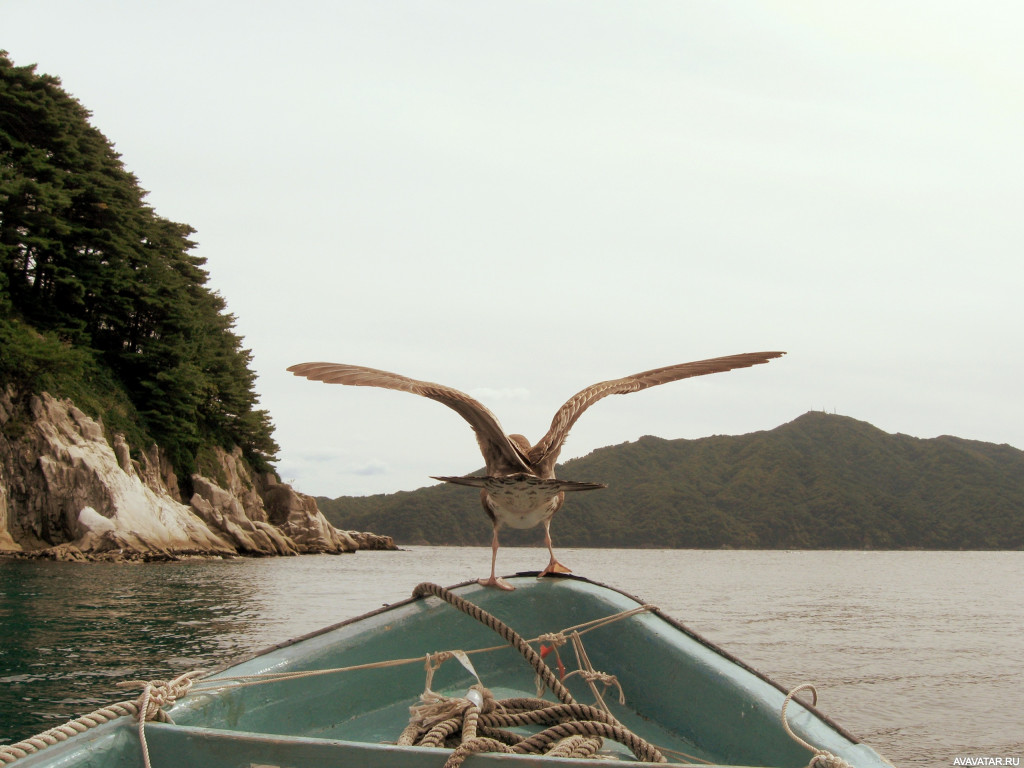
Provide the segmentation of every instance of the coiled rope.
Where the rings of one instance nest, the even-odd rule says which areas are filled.
[[[533,668],[540,680],[562,703],[555,703],[538,698],[513,698],[499,701],[481,684],[472,686],[465,697],[453,698],[445,697],[430,690],[433,671],[441,661],[427,661],[427,683],[422,705],[411,709],[412,719],[397,741],[399,745],[442,746],[455,747],[444,768],[458,768],[469,754],[488,752],[519,754],[540,754],[563,757],[591,757],[601,748],[604,737],[625,745],[640,760],[646,762],[668,762],[659,750],[624,726],[609,711],[578,703],[538,653],[512,628],[478,606],[435,584],[423,582],[413,590],[413,597],[436,596],[494,631],[519,652]],[[543,730],[528,737],[504,729],[529,725],[544,726]],[[605,680],[610,677],[589,669],[591,680]]]

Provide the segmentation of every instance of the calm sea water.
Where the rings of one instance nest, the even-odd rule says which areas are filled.
[[[960,756],[1024,757],[1024,552],[976,553],[563,550],[559,557],[579,574],[610,584],[656,605],[786,687],[812,681],[819,688],[819,707],[899,766],[946,766]],[[130,697],[113,685],[119,680],[165,678],[191,669],[216,666],[253,651],[405,598],[421,580],[450,585],[484,574],[490,562],[488,549],[420,547],[408,551],[359,553],[355,555],[127,565],[0,561],[0,743],[18,740],[110,702]],[[547,561],[543,550],[506,548],[499,553],[500,571],[536,570]]]

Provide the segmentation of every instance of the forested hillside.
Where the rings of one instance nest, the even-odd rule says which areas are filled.
[[[557,545],[634,547],[1018,549],[1024,548],[1024,452],[1011,447],[943,437],[928,440],[890,434],[848,417],[812,412],[770,431],[690,440],[666,440],[654,437],[598,450],[559,467],[559,478],[607,483],[609,489],[569,495],[551,528]],[[353,529],[370,528],[392,535],[398,543],[488,544],[491,529],[474,490],[444,484],[411,492],[361,498],[317,499],[321,509],[336,526]],[[526,531],[503,530],[502,543],[542,544],[542,528]],[[440,474],[458,468],[438,468]]]
[[[11,387],[17,400],[42,391],[71,398],[83,411],[102,418],[109,428],[126,434],[134,449],[160,444],[180,475],[186,477],[200,465],[212,446],[241,446],[248,461],[259,470],[267,470],[276,450],[268,413],[257,409],[249,352],[243,348],[223,299],[209,288],[203,259],[193,254],[192,227],[162,218],[145,202],[146,195],[103,134],[89,123],[89,111],[62,89],[58,78],[37,74],[33,66],[17,66],[0,51],[0,387]]]

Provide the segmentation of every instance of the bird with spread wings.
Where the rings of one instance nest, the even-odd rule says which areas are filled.
[[[784,352],[760,352],[734,355],[663,367],[589,386],[572,397],[557,411],[546,434],[533,446],[523,435],[506,433],[492,412],[473,397],[448,386],[414,379],[385,371],[355,365],[321,362],[302,363],[288,368],[290,372],[311,380],[354,386],[371,386],[413,393],[439,402],[454,410],[468,422],[474,432],[485,462],[485,476],[434,477],[446,482],[480,488],[482,506],[493,524],[491,571],[488,578],[478,580],[482,585],[513,589],[495,572],[499,527],[528,528],[543,523],[550,560],[541,575],[570,572],[554,556],[550,532],[551,519],[563,504],[565,493],[603,488],[604,484],[561,480],[554,477],[555,464],[571,428],[586,409],[608,395],[629,393],[678,380],[762,364],[781,356]]]

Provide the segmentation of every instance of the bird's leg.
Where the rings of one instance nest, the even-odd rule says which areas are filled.
[[[550,555],[549,563],[545,569],[538,575],[541,577],[554,573],[571,573],[571,570],[557,561],[554,555],[550,533],[550,518],[544,521],[545,533],[545,542]]]
[[[496,576],[496,557],[499,545],[498,538],[498,524],[494,524],[492,543],[492,564],[489,578],[485,579],[479,579],[478,583],[483,586],[490,586],[505,590],[511,591],[516,589],[503,579]]]

